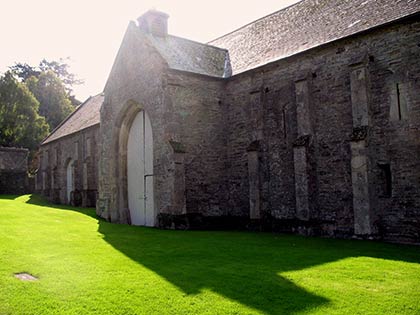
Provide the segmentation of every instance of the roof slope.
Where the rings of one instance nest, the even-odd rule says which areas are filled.
[[[233,74],[239,73],[281,58],[286,57],[311,48],[393,21],[420,11],[420,0],[303,0],[303,1],[274,13],[247,25],[233,32],[212,41],[208,44],[228,49],[232,66]]]
[[[160,37],[151,35],[147,35],[148,39],[158,51],[168,64],[170,68],[180,70],[216,77],[221,77],[231,76],[228,56],[228,52],[224,49],[196,42],[186,39],[170,35],[164,37]]]
[[[53,130],[50,134],[41,144],[46,144],[68,135],[72,134],[84,129],[95,125],[100,123],[100,109],[104,99],[103,93],[89,98],[82,104],[71,114],[58,126]]]

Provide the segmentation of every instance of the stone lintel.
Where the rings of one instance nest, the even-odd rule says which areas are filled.
[[[366,66],[368,63],[369,59],[369,55],[366,53],[361,53],[363,54],[356,55],[351,58],[349,65],[349,67],[353,69],[366,67]]]
[[[294,80],[295,84],[296,83],[303,81],[309,80],[310,77],[311,79],[311,73],[308,69],[307,71],[303,71],[297,74]]]

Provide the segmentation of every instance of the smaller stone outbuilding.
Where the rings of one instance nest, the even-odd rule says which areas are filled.
[[[28,156],[29,152],[28,149],[22,148],[4,147],[0,147],[0,194],[21,194],[25,193],[30,192],[30,188],[28,174]]]
[[[97,193],[97,142],[99,130],[99,113],[103,100],[103,95],[100,94],[89,98],[82,104],[70,115],[42,142],[40,152],[40,161],[36,181],[36,191],[47,197],[51,202],[88,207],[94,207],[96,203]]]

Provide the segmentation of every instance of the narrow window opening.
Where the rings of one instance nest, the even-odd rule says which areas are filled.
[[[379,168],[381,172],[380,175],[380,194],[383,198],[384,197],[388,198],[392,196],[392,177],[391,168],[389,163],[378,163]]]
[[[286,111],[284,107],[282,111],[283,125],[283,131],[284,139],[286,139],[287,135],[287,131],[286,116]]]
[[[397,82],[396,86],[397,96],[398,115],[398,119],[401,120],[402,120],[401,102],[401,97],[399,84]]]

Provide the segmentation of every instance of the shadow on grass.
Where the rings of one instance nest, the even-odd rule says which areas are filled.
[[[328,303],[327,299],[310,293],[277,274],[280,272],[306,266],[302,259],[297,257],[300,245],[292,253],[287,251],[287,243],[279,236],[238,232],[173,231],[115,225],[100,220],[99,232],[103,234],[105,241],[135,261],[153,271],[182,290],[185,294],[194,295],[199,293],[204,289],[208,289],[231,300],[269,314],[289,314]]]
[[[119,251],[163,277],[187,294],[196,294],[206,288],[227,298],[268,314],[291,314],[329,304],[329,300],[310,292],[281,276],[282,272],[298,270],[350,257],[364,256],[395,260],[401,260],[420,263],[418,248],[380,243],[313,238],[263,233],[227,232],[173,231],[117,225],[99,221],[99,232],[103,234],[106,241]]]
[[[189,295],[199,294],[202,290],[208,289],[231,300],[268,314],[292,314],[329,304],[329,300],[310,292],[281,276],[282,272],[298,270],[335,261],[349,257],[357,257],[361,256],[420,263],[420,252],[417,247],[373,242],[326,239],[262,233],[186,231],[161,230],[114,224],[99,220],[99,232],[104,235],[104,240],[131,259],[153,271]],[[29,199],[29,203],[46,206],[51,205],[39,197],[34,196]],[[88,212],[84,209],[65,206],[59,206],[60,209],[73,210],[92,216],[92,211]]]
[[[20,196],[18,195],[0,195],[0,200],[13,200],[17,198],[18,197]]]
[[[97,219],[96,213],[94,208],[86,208],[76,207],[68,205],[53,204],[45,199],[45,198],[39,195],[35,194],[30,194],[32,195],[16,196],[11,196],[15,198],[9,198],[15,200],[19,198],[22,198],[27,197],[27,199],[23,201],[28,204],[30,204],[42,207],[53,207],[53,208],[62,210],[79,212],[91,217]]]

